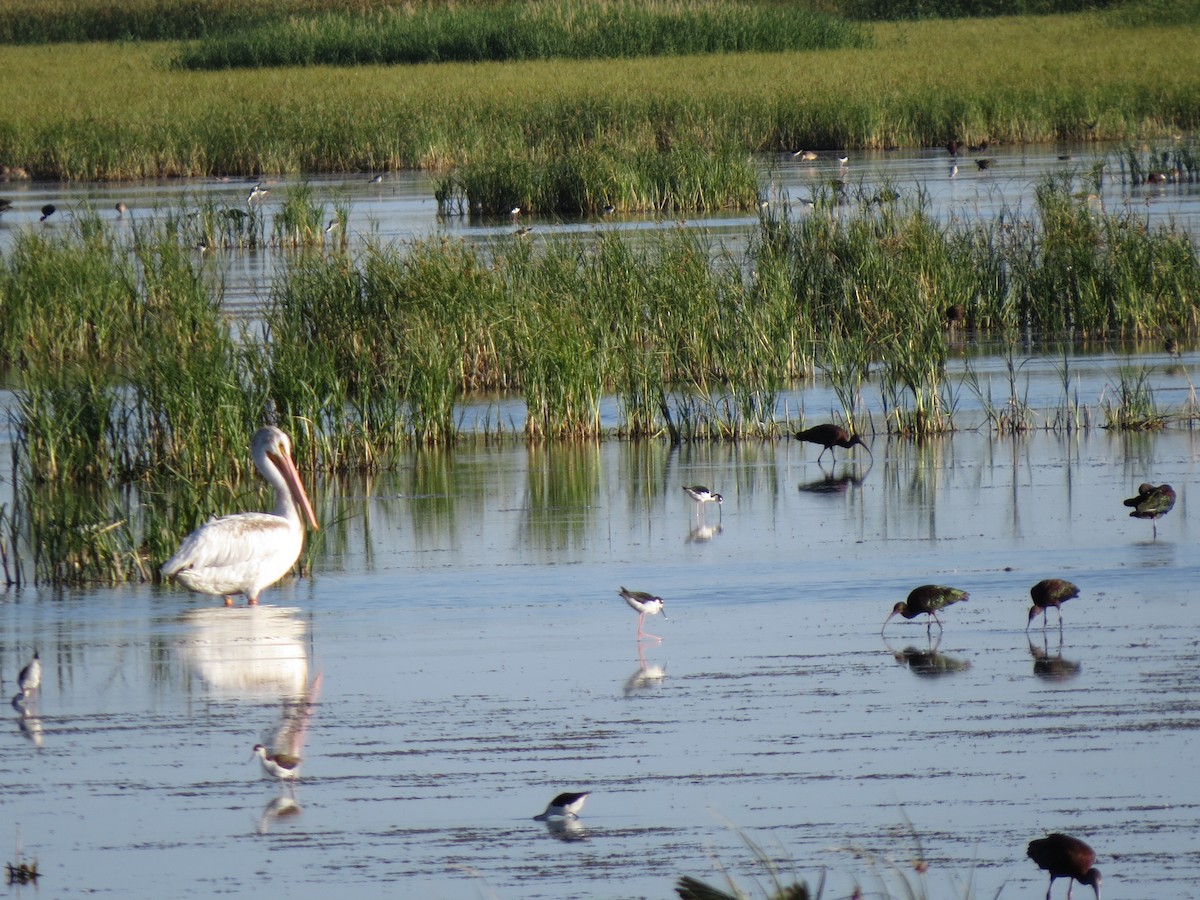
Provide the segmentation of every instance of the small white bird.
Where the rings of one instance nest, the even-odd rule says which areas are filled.
[[[533,821],[546,821],[552,818],[576,819],[584,804],[591,792],[566,792],[558,795],[550,802],[543,813],[533,817]]]
[[[663,609],[664,603],[663,598],[645,592],[628,590],[622,586],[618,593],[632,609],[639,613],[638,631],[637,635],[638,639],[647,638],[661,642],[662,638],[643,631],[644,621],[647,615],[663,614],[664,621],[667,618]]]
[[[249,194],[247,202],[251,205],[260,204],[266,199],[269,194],[269,190],[265,188],[262,182],[258,182]]]
[[[295,781],[298,777],[301,758],[282,753],[270,754],[265,746],[261,744],[256,744],[253,749],[254,756],[259,758],[263,770],[269,775],[277,779]]]
[[[243,594],[250,605],[257,604],[260,592],[283,577],[294,565],[303,547],[304,531],[301,513],[315,531],[318,527],[312,507],[292,461],[290,438],[278,428],[268,425],[254,435],[251,448],[255,464],[261,474],[275,488],[275,507],[273,513],[245,512],[212,519],[189,534],[176,552],[162,567],[163,578],[173,577],[191,591],[224,596],[226,605],[232,605],[232,596]]]

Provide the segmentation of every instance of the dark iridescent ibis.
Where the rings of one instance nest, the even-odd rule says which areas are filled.
[[[1093,887],[1097,900],[1099,900],[1102,879],[1100,871],[1094,867],[1096,856],[1092,849],[1082,840],[1060,833],[1053,833],[1044,838],[1033,840],[1028,845],[1027,854],[1040,868],[1049,872],[1050,880],[1046,898],[1050,900],[1054,880],[1059,877],[1065,877]],[[1067,900],[1070,900],[1073,883],[1068,887]]]
[[[1156,519],[1165,515],[1173,508],[1176,498],[1176,493],[1168,483],[1156,486],[1148,483],[1143,483],[1138,487],[1138,496],[1124,500],[1124,505],[1133,509],[1129,516],[1141,519],[1148,519],[1152,521],[1154,538],[1156,538]]]
[[[995,161],[990,158],[980,158],[975,160],[977,166],[979,170],[987,170],[991,168]]]
[[[646,638],[661,641],[661,637],[644,632],[643,627],[646,616],[660,614],[666,619],[665,612],[663,612],[664,603],[663,598],[651,594],[647,592],[628,590],[622,586],[618,593],[632,609],[639,613],[638,631],[637,636],[639,640]]]
[[[794,433],[795,439],[822,445],[823,449],[817,459],[818,463],[826,451],[831,452],[831,457],[836,465],[836,458],[833,452],[834,447],[849,449],[856,444],[864,447],[873,458],[870,449],[858,434],[852,434],[843,427],[830,423],[825,423]]]
[[[913,590],[908,596],[907,600],[896,604],[881,628],[881,634],[893,616],[900,615],[909,620],[921,614],[928,614],[927,633],[931,628],[932,623],[937,622],[941,631],[942,625],[936,612],[952,604],[969,599],[969,593],[960,589],[936,585],[923,585]]]
[[[1044,617],[1043,628],[1048,624],[1048,608],[1055,608],[1058,612],[1060,631],[1062,626],[1061,604],[1068,600],[1079,596],[1079,588],[1071,582],[1061,579],[1045,579],[1034,585],[1030,591],[1033,604],[1029,611],[1027,623],[1027,631],[1034,618],[1041,613]]]
[[[46,204],[41,207],[41,215],[39,222],[44,221],[56,212],[56,207],[52,204]]]

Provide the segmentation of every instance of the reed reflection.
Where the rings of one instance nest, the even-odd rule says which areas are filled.
[[[924,648],[910,645],[901,650],[897,650],[884,640],[885,646],[898,664],[905,666],[918,677],[935,678],[951,675],[966,671],[971,667],[970,661],[948,655],[938,651],[940,636]]]
[[[1063,642],[1061,633],[1054,653],[1050,652],[1047,632],[1042,633],[1042,646],[1037,646],[1034,635],[1027,635],[1030,653],[1033,658],[1033,674],[1037,677],[1050,681],[1067,681],[1077,676],[1081,671],[1082,667],[1080,663],[1062,658]]]

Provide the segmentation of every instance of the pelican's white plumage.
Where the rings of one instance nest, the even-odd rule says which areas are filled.
[[[236,594],[244,594],[250,604],[256,604],[261,591],[283,577],[294,565],[303,547],[304,531],[301,513],[315,531],[318,527],[312,507],[292,461],[290,438],[278,428],[268,425],[254,435],[251,448],[256,468],[275,490],[275,507],[272,513],[246,512],[212,519],[186,537],[176,552],[162,567],[163,578],[173,577],[191,591],[224,596],[228,606]]]

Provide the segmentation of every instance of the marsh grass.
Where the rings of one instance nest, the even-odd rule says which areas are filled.
[[[1166,426],[1170,418],[1159,409],[1154,397],[1153,386],[1153,372],[1150,367],[1124,367],[1120,370],[1117,383],[1106,387],[1100,401],[1103,411],[1103,427],[1121,430],[1157,430]]]
[[[660,150],[630,152],[612,148],[582,147],[544,155],[521,154],[463,165],[440,177],[434,189],[440,214],[502,216],[514,208],[534,214],[595,215],[604,212],[689,212],[724,208],[751,209],[758,202],[758,171],[753,159],[743,150],[727,145],[711,149],[698,143],[674,143]]]
[[[536,155],[549,146],[566,159],[593,146],[612,146],[624,154],[659,151],[662,138],[683,138],[711,149],[731,144],[745,152],[821,147],[941,146],[952,133],[961,141],[1160,140],[1200,123],[1200,49],[1188,29],[1119,27],[1084,14],[1048,18],[944,21],[871,26],[875,48],[823,51],[819,67],[805,53],[745,53],[679,57],[394,67],[358,66],[339,70],[282,68],[226,73],[163,71],[163,58],[172,48],[151,44],[0,47],[9,90],[0,95],[0,162],[25,168],[33,178],[102,180],[135,178],[363,171],[412,167],[439,170]]]
[[[604,0],[543,0],[533,3],[507,3],[400,6],[367,14],[329,13],[313,18],[291,17],[208,36],[182,49],[173,63],[183,69],[210,69],[324,65],[341,66],[525,60],[555,58],[588,59],[714,53],[803,51],[866,46],[870,39],[861,27],[837,16],[804,6],[694,0]]]

